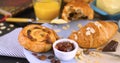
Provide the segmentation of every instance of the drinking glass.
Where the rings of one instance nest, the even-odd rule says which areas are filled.
[[[61,4],[61,0],[33,0],[34,11],[36,16],[37,20],[51,20],[56,18],[57,17],[58,17],[60,9]]]

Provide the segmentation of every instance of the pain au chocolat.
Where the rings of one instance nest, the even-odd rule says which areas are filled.
[[[54,42],[59,38],[55,32],[53,30],[43,26],[35,24],[30,24],[32,25],[27,25],[27,26],[23,28],[19,34],[18,38],[19,42],[25,49],[35,52],[45,52],[49,51],[52,47],[53,42]]]
[[[64,19],[66,21],[76,20],[83,19],[93,19],[94,17],[94,12],[92,8],[90,7],[89,3],[85,3],[88,1],[86,0],[73,0],[71,1],[65,5],[63,10],[62,13],[62,19]]]
[[[107,44],[108,40],[110,40],[116,33],[118,29],[118,28],[117,24],[113,22],[103,21],[97,21],[95,22],[90,22],[81,28],[77,31],[72,33],[71,34],[69,37],[71,39],[76,41],[80,47],[85,48],[97,48],[102,46],[106,44]]]

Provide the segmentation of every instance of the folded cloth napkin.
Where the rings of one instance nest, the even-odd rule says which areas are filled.
[[[18,35],[20,31],[22,28],[16,28],[16,29],[7,34],[0,37],[0,55],[6,56],[17,57],[24,58],[25,57],[23,51],[23,47],[19,44],[18,39]]]

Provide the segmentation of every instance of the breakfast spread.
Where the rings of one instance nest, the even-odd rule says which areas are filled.
[[[60,63],[63,61],[68,61],[74,58],[76,61],[77,59],[77,63],[95,63],[99,63],[99,58],[103,60],[103,59],[107,60],[112,58],[108,58],[110,57],[101,53],[106,52],[116,52],[119,45],[119,41],[113,40],[110,39],[117,33],[118,29],[118,28],[117,24],[111,21],[91,21],[84,25],[81,25],[81,23],[77,23],[77,25],[72,24],[74,26],[72,30],[73,31],[69,30],[73,27],[69,25],[71,25],[70,21],[75,22],[75,20],[83,19],[87,19],[90,20],[94,19],[94,13],[93,9],[92,9],[89,4],[94,0],[64,0],[64,1],[66,4],[63,9],[61,14],[61,18],[52,20],[51,21],[50,23],[53,24],[53,27],[46,27],[41,25],[35,24],[31,24],[24,27],[19,34],[18,39],[20,44],[27,50],[33,53],[31,53],[31,54],[41,61],[43,61],[47,60],[52,63]],[[59,36],[59,33],[67,35],[68,35],[67,38],[66,39],[61,36]],[[55,53],[53,54],[52,52],[52,55],[44,55],[50,52],[51,53],[51,51]],[[60,28],[55,27],[58,25],[58,26],[62,26],[61,28],[59,27]],[[46,17],[45,13],[42,17]],[[61,32],[63,31],[67,31],[65,33]],[[67,32],[70,32],[69,36],[67,33]],[[53,17],[51,14],[49,17]],[[91,60],[93,60],[95,61],[91,62]],[[78,28],[77,30],[75,29],[74,28]],[[50,5],[52,5],[51,3]],[[99,51],[98,49],[99,47]],[[93,59],[97,59],[95,60]],[[49,8],[49,5],[48,6]],[[93,49],[95,50],[92,50]],[[107,58],[109,59],[106,59]]]
[[[116,25],[114,22],[97,21],[95,22],[90,22],[86,25],[82,27],[76,32],[70,33],[72,34],[68,37],[71,39],[76,41],[80,47],[85,48],[97,48],[107,43],[107,41],[111,39],[116,33],[118,29],[117,23]]]
[[[52,43],[54,43],[58,38],[57,34],[51,29],[45,27],[40,25],[32,24],[30,25],[29,25],[24,28],[23,28],[18,37],[18,39],[21,45],[25,47],[23,48],[27,48],[25,49],[35,52],[45,52],[49,51],[52,47]]]
[[[25,56],[29,61],[31,63],[120,63],[120,33],[117,31],[120,29],[118,25],[119,22],[117,21],[111,21],[114,17],[112,19],[111,16],[115,16],[115,18],[116,20],[116,16],[120,19],[118,16],[120,12],[120,3],[119,5],[120,0],[117,1],[113,0],[94,0],[94,3],[93,0],[42,0],[46,2],[41,2],[41,0],[36,0],[38,1],[37,2],[33,4],[34,9],[36,16],[36,21],[32,21],[30,22],[34,24],[30,24],[22,28],[23,29],[19,32],[18,39],[18,40],[20,44],[23,48],[23,53],[24,51]],[[9,31],[9,32],[15,28],[15,25],[11,24],[7,25],[3,23],[0,22],[0,36],[3,35],[3,34],[5,30]],[[107,18],[111,20],[109,21],[107,20],[102,20],[101,16],[102,17],[105,17],[102,19],[106,19]],[[90,6],[91,4],[92,1],[94,5],[94,7]],[[44,23],[40,25],[35,23]],[[100,19],[99,17],[100,15]]]
[[[56,30],[52,27],[53,29],[45,27],[45,26],[34,24],[27,25],[27,26],[23,28],[19,35],[18,39],[21,45],[26,49],[33,52],[32,55],[33,55],[37,58],[42,61],[50,60],[51,63],[57,63],[57,62],[61,63],[61,61],[68,61],[72,59],[70,58],[73,54],[73,59],[74,57],[76,61],[77,60],[78,63],[82,61],[88,61],[89,57],[95,58],[97,57],[103,57],[104,55],[102,56],[102,52],[115,52],[117,49],[118,44],[119,46],[119,42],[115,40],[109,41],[117,32],[118,28],[117,24],[111,21],[91,21],[93,22],[89,22],[85,25],[84,26],[79,23],[77,23],[76,28],[77,26],[78,30],[70,33],[67,40],[59,41],[58,38],[62,38],[60,40],[63,38],[57,36],[60,36],[55,33],[61,33],[59,32],[65,31],[71,28],[71,27],[72,26],[67,24],[62,27],[60,28],[62,29],[56,28],[58,27],[54,25],[55,28],[60,30],[62,31],[57,32],[53,30]],[[75,57],[72,52],[72,54],[67,54],[70,53],[72,51],[76,50],[74,49],[76,48],[74,44],[69,41],[68,40],[68,39],[72,39],[74,41],[79,45],[79,49],[76,49],[77,50],[77,54],[75,51]],[[50,52],[53,51],[54,51],[54,55],[53,53],[48,56],[46,54],[46,52]],[[99,51],[96,49],[102,46],[105,46],[100,50]],[[65,26],[70,28],[64,30],[63,27],[65,27]],[[89,50],[92,48],[96,48],[94,51]],[[62,52],[59,52],[54,49],[56,49]],[[53,48],[51,51],[51,47],[53,47]],[[56,44],[56,45],[53,44],[57,43]],[[41,53],[45,53],[45,54],[43,54]],[[38,52],[40,53],[35,53]],[[96,52],[97,50],[98,52]],[[95,62],[97,62],[96,60]],[[90,63],[92,63],[91,61]],[[27,42],[28,41],[30,42]]]
[[[66,20],[64,21],[77,20],[82,18],[83,19],[93,19],[94,17],[94,12],[88,3],[87,3],[83,0],[72,0],[71,2],[67,3],[64,7],[62,14],[62,19]]]

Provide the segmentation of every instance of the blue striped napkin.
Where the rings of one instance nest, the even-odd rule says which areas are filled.
[[[16,29],[7,34],[0,37],[0,55],[7,56],[16,57],[25,58],[23,51],[23,47],[19,44],[18,39],[18,35],[20,31],[22,28],[16,28]]]

